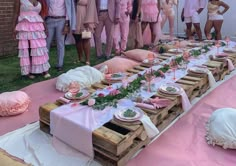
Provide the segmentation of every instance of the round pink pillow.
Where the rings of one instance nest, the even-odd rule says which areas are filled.
[[[5,92],[1,94],[0,95],[0,116],[8,116],[20,114],[26,111],[28,111],[28,109],[30,101],[29,97],[25,92],[19,91],[15,91],[11,92]]]

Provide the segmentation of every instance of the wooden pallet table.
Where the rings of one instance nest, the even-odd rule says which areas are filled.
[[[95,158],[99,161],[104,165],[116,165],[121,166],[125,165],[130,158],[139,150],[147,145],[151,141],[148,137],[141,123],[142,122],[137,122],[129,123],[120,121],[114,118],[110,121],[94,131],[92,132],[94,150],[95,152]],[[154,110],[146,109],[143,108],[143,110],[147,116],[149,116],[152,121],[157,127],[160,131],[164,130],[167,126],[183,112],[180,95],[171,95],[165,94],[161,92],[158,92],[154,95],[161,98],[170,99],[171,103],[168,107]],[[200,96],[204,93],[209,89],[209,83],[207,74],[198,74],[189,72],[186,76],[175,82],[184,89],[186,93],[190,100],[194,99],[196,96]],[[54,103],[50,103],[42,105],[39,109],[40,121],[40,129],[45,132],[50,133],[50,111],[62,105],[63,104],[57,101]],[[224,61],[218,61],[209,61],[204,64],[213,74],[217,81],[218,80],[223,79],[225,74],[229,71],[226,70],[227,66]],[[131,69],[127,70],[127,74],[131,75],[136,74],[150,67],[146,64],[141,64]],[[105,88],[111,82],[103,81],[93,85],[88,89],[91,93],[98,89]],[[168,53],[160,56],[159,55],[160,59],[165,60],[172,56],[172,55]],[[236,56],[231,58],[236,60]]]
[[[104,165],[123,165],[142,147],[147,145],[150,141],[146,134],[146,132],[140,122],[130,123],[124,122],[114,119],[109,122],[105,124],[101,127],[95,130],[92,135],[93,137],[93,142],[95,153],[95,158],[103,163],[107,163]],[[161,130],[165,129],[172,121],[182,113],[182,109],[180,105],[176,105],[177,99],[172,101],[172,102],[168,107],[161,109],[154,110],[150,110],[144,109],[144,111],[150,118],[157,127],[161,126],[160,127]],[[50,122],[50,111],[62,105],[57,102],[53,103],[49,103],[44,105],[40,107],[39,111],[40,117],[40,129],[45,132],[50,133],[50,128],[49,130]]]

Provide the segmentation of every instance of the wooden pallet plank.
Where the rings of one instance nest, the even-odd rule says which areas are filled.
[[[116,145],[120,143],[120,142],[126,138],[127,137],[123,135],[110,129],[103,126],[93,132],[94,137],[97,137],[102,139],[112,144]]]

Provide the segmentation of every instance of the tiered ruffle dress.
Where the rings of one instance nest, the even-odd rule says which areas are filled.
[[[27,75],[31,73],[36,74],[42,73],[48,71],[50,67],[50,65],[48,62],[49,58],[48,55],[48,51],[46,47],[46,42],[45,37],[46,39],[45,29],[43,24],[44,20],[42,18],[39,14],[41,10],[41,4],[39,3],[35,6],[28,0],[20,0],[20,14],[18,18],[18,23],[16,26],[16,31],[18,31],[17,37],[16,37],[19,41],[18,47],[19,51],[18,55],[20,59],[21,73],[23,75]]]

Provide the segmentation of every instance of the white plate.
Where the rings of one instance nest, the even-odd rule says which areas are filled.
[[[76,96],[71,96],[73,95],[69,92],[68,91],[65,95],[65,99],[66,98],[70,100],[80,100],[86,98],[89,94],[89,92],[85,90],[82,90],[77,93],[82,93],[82,95],[78,97]]]
[[[143,114],[142,110],[136,107],[132,108],[128,108],[116,111],[114,115],[116,118],[122,121],[131,122],[139,120],[143,115]],[[136,115],[133,117],[126,117],[124,116],[124,112],[128,110],[129,109],[130,109],[136,112]]]
[[[168,52],[173,53],[182,53],[183,51],[179,49],[169,49]]]
[[[205,40],[202,42],[207,43],[213,43],[215,41],[211,40]]]
[[[160,63],[158,62],[160,61],[156,58],[151,61],[148,59],[143,60],[143,63],[152,64]]]
[[[224,52],[236,53],[236,49],[230,48],[224,48]]]
[[[180,87],[174,84],[170,84],[172,83],[168,84],[170,83],[162,85],[159,87],[159,90],[164,93],[171,94],[179,94],[181,89],[180,88]],[[175,91],[170,91],[169,88],[175,89]]]
[[[116,73],[112,74],[112,75],[110,79],[111,80],[121,80],[125,78],[126,76],[126,74],[124,73]],[[115,75],[118,75],[116,77],[112,77]]]
[[[191,67],[190,69],[189,67],[189,71],[200,74],[208,73],[207,72],[206,68],[195,67]]]
[[[198,47],[202,46],[202,43],[189,43],[186,45],[193,47]]]

